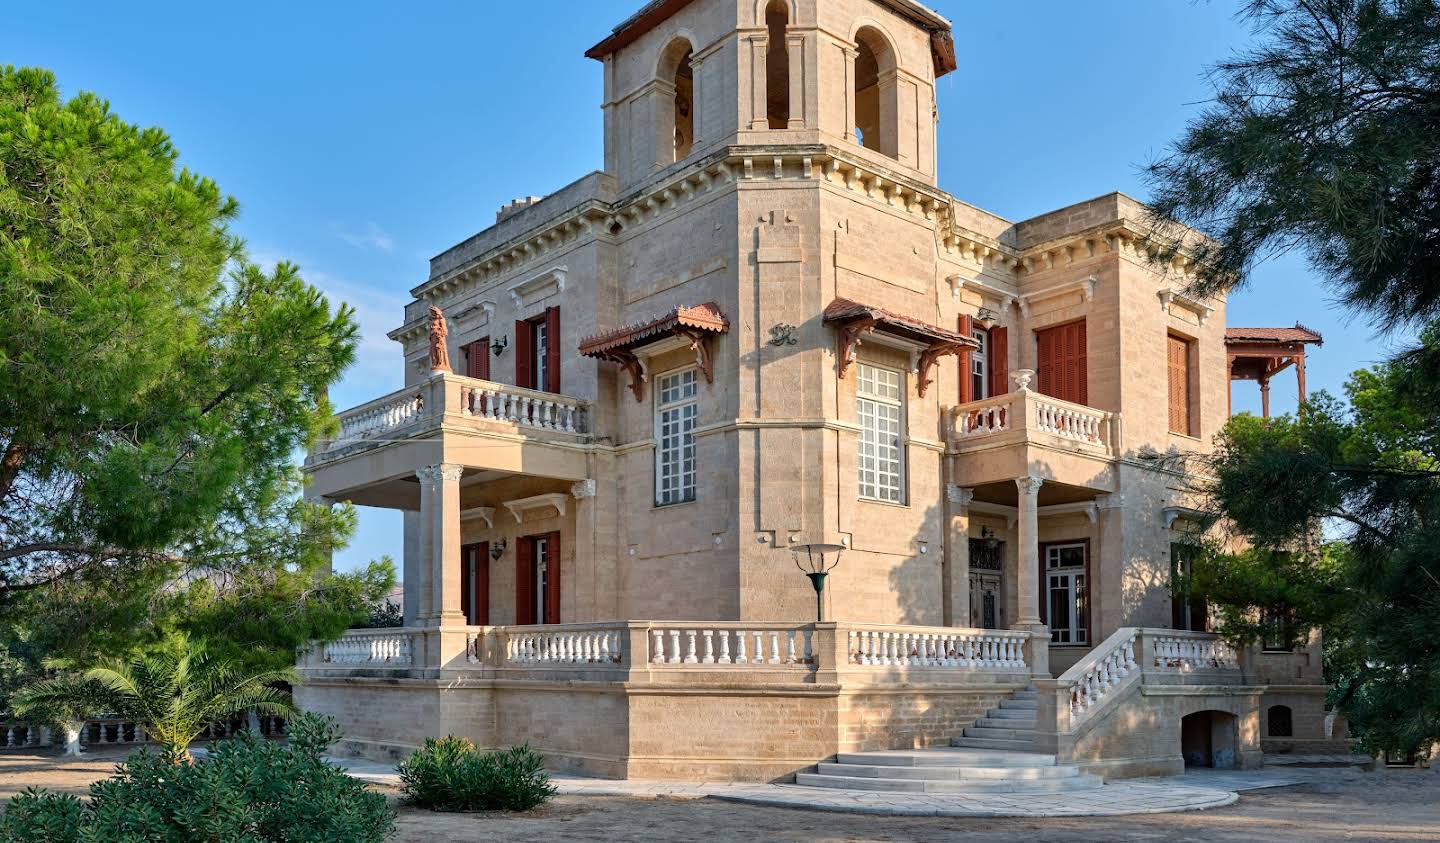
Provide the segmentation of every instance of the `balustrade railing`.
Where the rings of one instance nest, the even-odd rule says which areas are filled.
[[[1232,646],[1213,635],[1202,633],[1189,634],[1183,633],[1160,633],[1154,635],[1154,650],[1153,667],[1158,670],[1189,672],[1205,670],[1234,670],[1239,668],[1238,655]]]
[[[585,410],[578,400],[554,394],[540,393],[483,381],[467,380],[461,384],[461,412],[465,415],[488,420],[511,422],[520,426],[567,433],[580,433],[586,430]]]
[[[139,745],[153,742],[143,723],[128,719],[109,716],[100,716],[83,721],[79,726],[78,737],[80,745],[93,747]],[[280,737],[285,734],[286,722],[282,717],[271,715],[256,715],[235,714],[206,726],[197,736],[197,740],[214,740],[231,737],[248,727],[265,737]],[[0,722],[0,750],[19,750],[49,747],[63,741],[64,733],[53,731],[45,726],[22,722]]]
[[[1063,674],[1061,680],[1069,683],[1071,720],[1072,724],[1078,724],[1100,705],[1128,677],[1134,675],[1138,667],[1135,650],[1140,632],[1133,628],[1124,628],[1108,638]]]
[[[496,628],[496,634],[500,635],[504,663],[508,666],[562,667],[579,666],[619,666],[625,664],[624,644],[626,636],[625,624],[601,624],[597,625],[559,625],[547,627],[524,627]]]
[[[1002,630],[963,629],[939,627],[910,629],[875,626],[850,629],[848,633],[847,661],[853,665],[903,666],[919,668],[982,669],[1017,671],[1028,670],[1024,646],[1029,637],[1027,633]]]
[[[426,419],[438,424],[441,417],[448,414],[489,421],[509,422],[523,428],[569,434],[588,433],[588,413],[585,402],[576,398],[448,374],[440,374],[421,382],[338,414],[339,433],[336,438],[317,444],[316,453],[322,454],[360,442],[383,440],[386,436]]]
[[[778,626],[766,624],[728,624],[700,623],[696,624],[656,625],[648,630],[648,661],[654,667],[677,665],[686,666],[793,666],[814,664],[813,626]]]
[[[326,664],[343,665],[409,667],[414,661],[413,631],[402,629],[377,629],[373,630],[350,630],[334,641],[324,644],[321,649],[321,661]]]
[[[1038,433],[1090,446],[1110,450],[1113,446],[1114,434],[1112,428],[1114,415],[1108,412],[1053,398],[1028,389],[1023,389],[1001,395],[952,407],[950,411],[952,442],[958,447],[1012,432],[1019,434]]]

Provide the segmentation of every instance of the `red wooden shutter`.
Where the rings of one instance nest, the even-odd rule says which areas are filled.
[[[1002,326],[994,326],[989,331],[989,347],[987,364],[989,368],[989,391],[992,396],[1009,393],[1008,352],[1008,329]]]
[[[468,377],[488,380],[490,376],[489,341],[488,336],[469,344],[465,347],[466,355],[466,373]]]
[[[959,384],[958,401],[962,404],[968,403],[974,400],[971,366],[972,350],[969,346],[963,346],[958,356]],[[972,330],[972,318],[966,314],[958,317],[958,333],[967,338],[971,336]]]
[[[475,545],[465,545],[461,547],[460,560],[460,594],[461,612],[465,615],[467,624],[473,625],[474,621],[471,617],[471,584],[470,570],[475,549]]]
[[[547,623],[560,623],[561,543],[560,533],[556,531],[547,535],[548,544],[547,581],[545,599]]]
[[[545,313],[547,341],[547,384],[538,387],[552,393],[560,393],[560,351],[561,347],[560,334],[560,310],[559,306],[548,307]]]
[[[475,596],[475,616],[471,621],[472,625],[489,625],[490,579],[489,541],[475,544],[476,559],[475,566],[475,579],[473,585]]]
[[[522,320],[517,320],[515,324],[515,386],[534,388],[533,353],[533,330],[530,323]]]
[[[1038,331],[1036,335],[1037,368],[1037,390],[1041,393],[1062,400],[1080,404],[1088,404],[1087,341],[1085,323],[1081,321]]]
[[[534,583],[535,573],[533,561],[534,541],[529,537],[522,537],[516,540],[516,571],[515,584],[516,606],[516,625],[535,624],[536,605],[534,593]]]
[[[1185,339],[1171,335],[1167,337],[1169,396],[1169,431],[1189,435],[1191,431],[1190,421],[1189,344]]]

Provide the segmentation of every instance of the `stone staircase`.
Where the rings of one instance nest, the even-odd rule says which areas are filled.
[[[917,750],[891,750],[838,754],[835,762],[821,762],[816,773],[797,773],[796,784],[802,786],[872,791],[938,793],[1050,793],[1100,788],[1102,781],[1098,776],[1082,773],[1076,765],[1058,765],[1055,756],[1033,752],[1033,736],[1038,698],[1034,689],[1026,689],[1007,698],[952,741],[952,746]]]

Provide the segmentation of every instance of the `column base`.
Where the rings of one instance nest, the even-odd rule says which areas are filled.
[[[1031,636],[1026,649],[1027,659],[1030,666],[1033,679],[1052,679],[1049,667],[1048,649],[1051,638],[1051,630],[1046,624],[1038,623],[1018,623],[1011,626],[1011,630],[1028,632]]]

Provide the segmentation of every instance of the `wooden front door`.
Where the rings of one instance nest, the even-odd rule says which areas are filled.
[[[1082,320],[1041,330],[1036,333],[1037,353],[1037,389],[1042,394],[1081,405],[1088,405],[1086,353],[1086,322]]]

